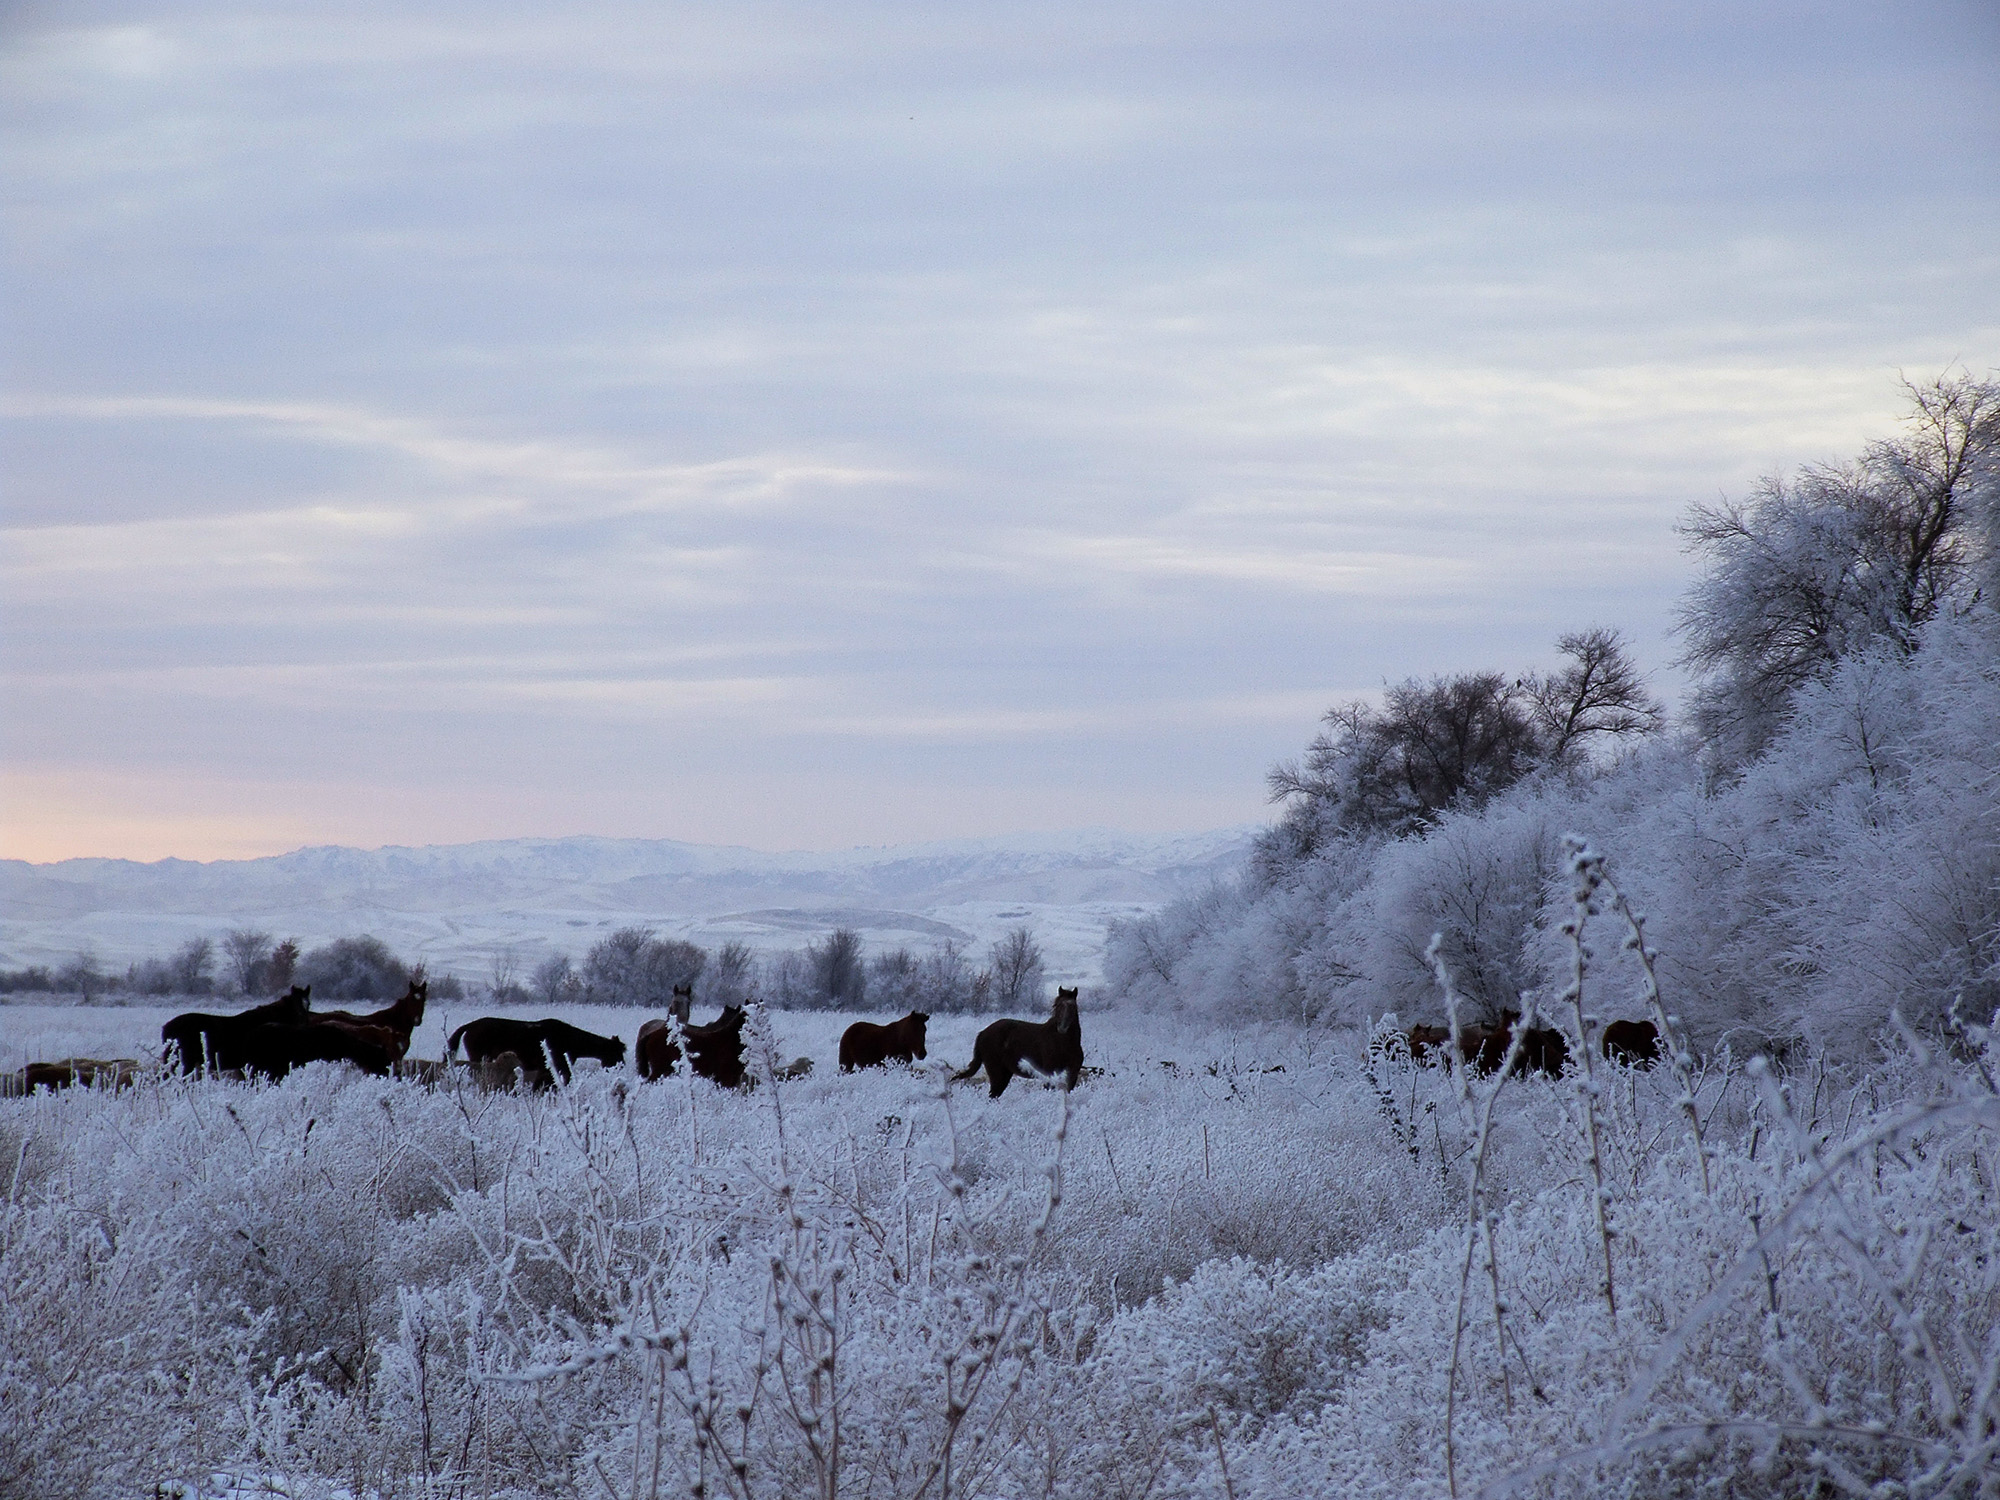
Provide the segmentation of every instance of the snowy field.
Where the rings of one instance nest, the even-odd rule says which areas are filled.
[[[1178,1025],[1130,1014],[1084,1013],[1088,1079],[1073,1095],[1024,1081],[998,1100],[942,1076],[968,1057],[976,1019],[934,1023],[930,1066],[841,1076],[831,1066],[842,1015],[773,1013],[758,1064],[814,1056],[812,1077],[739,1094],[587,1066],[573,1087],[542,1096],[436,1090],[316,1066],[275,1087],[154,1079],[132,1090],[0,1100],[0,1149],[9,1195],[0,1248],[0,1492],[20,1497],[266,1491],[298,1495],[1178,1496],[1994,1493],[2000,1374],[2000,1113],[1993,1062],[1903,1056],[1854,1077],[1811,1069],[1782,1080],[1712,1063],[1695,1081],[1708,1184],[1670,1071],[1472,1084],[1366,1053],[1359,1035]],[[0,1007],[5,1057],[147,1052],[164,1011]],[[631,1038],[638,1014],[574,1008],[570,1020]],[[430,1016],[415,1050],[431,1054],[467,1010]],[[1600,1233],[1591,1183],[1601,1174],[1608,1221]]]
[[[621,927],[642,927],[712,949],[737,941],[762,954],[800,948],[840,926],[859,932],[870,955],[906,948],[921,954],[951,941],[976,956],[1011,929],[1032,928],[1053,982],[1098,984],[1108,924],[1138,917],[1236,870],[1253,832],[1239,827],[1198,834],[1145,836],[1094,830],[799,854],[633,839],[523,839],[418,848],[314,848],[263,859],[201,862],[80,859],[42,865],[0,859],[0,967],[62,966],[86,951],[112,969],[172,951],[193,936],[219,941],[230,929],[259,928],[308,948],[342,937],[373,934],[410,962],[481,983],[502,959],[523,976],[551,954],[566,953],[580,964],[590,946]]]

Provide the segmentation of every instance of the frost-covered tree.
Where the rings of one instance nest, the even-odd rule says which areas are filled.
[[[570,1003],[579,998],[582,992],[582,979],[576,972],[567,953],[554,953],[545,958],[535,967],[530,979],[530,988],[535,997],[550,1006]]]
[[[828,934],[824,939],[808,946],[807,953],[817,1003],[828,1008],[855,1008],[862,1003],[866,993],[866,974],[861,936],[853,929],[841,927]]]
[[[110,977],[102,971],[95,953],[87,946],[78,951],[72,961],[56,973],[56,983],[58,991],[79,993],[85,995],[101,992],[109,987]]]
[[[616,930],[591,948],[584,963],[583,982],[594,1003],[662,1007],[669,1005],[675,985],[694,983],[707,963],[707,953],[697,945],[680,939],[659,939],[650,928],[633,926]]]
[[[1911,405],[1901,437],[1875,444],[1851,464],[1807,466],[1792,477],[1768,476],[1746,500],[1693,506],[1683,532],[1708,565],[1681,606],[1678,627],[1687,645],[1682,660],[1702,677],[1693,704],[1695,726],[1726,771],[1737,771],[1761,753],[1788,717],[1796,693],[1847,655],[1880,644],[1913,651],[1921,626],[1944,611],[1969,605],[1990,566],[2000,477],[2000,380],[1979,381],[1963,372],[1905,388]]]
[[[273,939],[270,933],[252,929],[235,929],[225,936],[222,946],[230,977],[241,994],[250,996],[262,993],[266,969],[271,956]]]
[[[740,1004],[751,998],[755,991],[756,959],[754,951],[746,944],[736,939],[722,944],[702,973],[701,997],[707,1003],[723,1007]]]
[[[293,986],[301,954],[300,945],[296,939],[289,938],[275,945],[265,971],[262,993],[271,994],[283,993]]]
[[[213,988],[214,943],[208,937],[193,937],[181,945],[168,962],[177,994],[208,994]]]
[[[1039,999],[1045,974],[1044,956],[1029,927],[1021,926],[1011,930],[991,946],[989,957],[993,999],[1002,1009],[1014,1011],[1035,1006]]]
[[[1379,710],[1357,701],[1336,706],[1300,760],[1281,763],[1267,776],[1271,799],[1288,803],[1283,818],[1258,851],[1266,875],[1278,874],[1341,835],[1401,837],[1432,826],[1449,809],[1475,809],[1541,767],[1576,763],[1596,745],[1658,732],[1665,718],[1615,630],[1599,627],[1562,636],[1557,644],[1568,664],[1552,673],[1513,679],[1491,672],[1406,681],[1389,689]]]
[[[378,937],[367,935],[339,939],[308,952],[297,961],[297,982],[312,987],[314,1001],[357,1000],[392,1000],[401,994],[410,980],[411,972]]]
[[[933,1013],[978,1013],[990,1008],[992,987],[991,974],[985,970],[975,970],[956,940],[947,939],[921,960],[918,984],[922,1008]]]

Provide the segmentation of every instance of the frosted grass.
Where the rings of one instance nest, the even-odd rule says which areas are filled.
[[[830,1063],[843,1015],[769,1015],[756,1066],[814,1055],[812,1077],[738,1095],[590,1067],[572,1088],[541,1096],[421,1088],[315,1065],[275,1088],[157,1078],[131,1090],[0,1100],[7,1207],[0,1239],[0,1490],[25,1496],[193,1492],[217,1473],[297,1495],[1303,1495],[1684,1493],[1704,1485],[1777,1495],[1894,1482],[1910,1494],[1991,1494],[2000,1364],[1995,1061],[1903,1053],[1866,1074],[1814,1068],[1768,1079],[1713,1066],[1694,1080],[1713,1176],[1706,1194],[1671,1070],[1598,1076],[1597,1117],[1619,1312],[1609,1320],[1578,1080],[1512,1080],[1492,1101],[1478,1218],[1494,1254],[1461,1300],[1470,1117],[1454,1083],[1330,1035],[1085,1013],[1090,1078],[1072,1095],[1029,1084],[996,1101],[942,1076],[968,1056],[976,1019],[935,1025],[931,1066],[840,1076]],[[148,1011],[4,1009],[42,1040],[128,1054],[157,1024]],[[639,1018],[570,1008],[585,1026]],[[1449,1407],[1456,1474],[1443,1462]]]

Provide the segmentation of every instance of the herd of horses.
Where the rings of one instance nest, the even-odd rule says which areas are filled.
[[[166,1063],[185,1073],[277,1081],[307,1062],[341,1062],[374,1075],[444,1081],[462,1049],[472,1081],[487,1087],[547,1089],[572,1080],[575,1061],[590,1057],[609,1069],[625,1064],[627,1044],[555,1018],[532,1020],[486,1016],[451,1032],[444,1062],[408,1058],[411,1037],[424,1018],[429,986],[418,976],[395,1004],[365,1014],[310,1009],[310,986],[295,986],[285,996],[233,1015],[187,1012],[167,1022],[161,1033]],[[641,1080],[666,1079],[685,1062],[692,1073],[731,1090],[753,1082],[743,1037],[748,1014],[742,1005],[727,1005],[713,1022],[692,1023],[692,986],[676,986],[668,1018],[649,1018],[639,1028],[631,1059]],[[977,1034],[971,1063],[952,1077],[962,1082],[985,1070],[991,1097],[999,1097],[1016,1076],[1059,1078],[1066,1089],[1076,1088],[1084,1068],[1076,988],[1063,987],[1045,1020],[996,1019]],[[914,1011],[892,1023],[853,1022],[840,1038],[838,1060],[842,1072],[927,1059],[927,1013]],[[137,1059],[72,1058],[53,1063],[32,1063],[0,1081],[0,1093],[33,1093],[37,1088],[131,1084],[144,1068]],[[1479,1073],[1495,1072],[1513,1047],[1521,1013],[1507,1010],[1495,1026],[1460,1026],[1457,1043],[1464,1066]],[[1660,1035],[1651,1021],[1614,1021],[1605,1027],[1599,1044],[1606,1059],[1636,1068],[1652,1064],[1660,1055]],[[1531,1027],[1522,1033],[1513,1071],[1559,1077],[1570,1061],[1569,1040],[1555,1028]],[[1453,1035],[1449,1027],[1418,1024],[1396,1034],[1417,1063],[1447,1057]],[[781,1081],[810,1073],[813,1060],[802,1057],[775,1071]]]
[[[1500,1068],[1514,1044],[1514,1033],[1522,1018],[1518,1010],[1506,1010],[1497,1025],[1460,1026],[1458,1034],[1460,1057],[1467,1069],[1489,1075]],[[1607,1024],[1599,1042],[1605,1059],[1630,1067],[1646,1067],[1659,1060],[1660,1034],[1652,1021],[1619,1020]],[[1562,1031],[1548,1027],[1529,1027],[1522,1033],[1513,1071],[1514,1076],[1532,1073],[1559,1078],[1570,1060],[1569,1042]],[[1418,1024],[1400,1033],[1411,1058],[1418,1062],[1441,1060],[1448,1055],[1453,1033],[1450,1027]]]
[[[309,986],[295,986],[283,997],[232,1015],[190,1012],[172,1018],[161,1030],[166,1065],[184,1073],[276,1081],[308,1062],[341,1062],[377,1076],[404,1076],[434,1084],[447,1078],[462,1049],[472,1081],[487,1087],[546,1089],[572,1081],[574,1062],[588,1057],[607,1067],[622,1067],[628,1052],[623,1038],[602,1036],[556,1018],[533,1020],[487,1016],[467,1023],[450,1033],[444,1062],[408,1058],[411,1037],[423,1020],[429,988],[420,975],[395,1004],[365,1014],[311,1009]],[[675,986],[669,1018],[650,1018],[640,1026],[632,1055],[637,1075],[648,1080],[669,1077],[685,1062],[692,1073],[732,1090],[754,1082],[743,1039],[748,1013],[742,1005],[727,1005],[713,1022],[693,1024],[691,985]],[[955,1080],[986,1070],[992,1098],[1023,1073],[1060,1078],[1065,1088],[1075,1088],[1084,1068],[1076,988],[1061,987],[1045,1022],[999,1019],[978,1032],[971,1064]],[[855,1022],[840,1037],[839,1062],[842,1072],[926,1059],[927,1013],[914,1011],[890,1024]],[[137,1060],[70,1058],[57,1063],[31,1063],[5,1081],[7,1094],[98,1083],[129,1085],[143,1068]],[[778,1080],[797,1079],[812,1071],[812,1059],[803,1057],[775,1071]]]

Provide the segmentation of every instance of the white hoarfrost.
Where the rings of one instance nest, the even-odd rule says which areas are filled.
[[[1704,1174],[1673,1070],[1472,1081],[1412,1066],[1403,1050],[1312,1029],[1184,1022],[1113,1012],[1085,1016],[1089,1076],[1073,1095],[1027,1081],[998,1100],[946,1076],[969,1055],[977,1019],[939,1018],[925,1066],[840,1075],[831,1054],[845,1016],[770,1014],[750,1026],[752,1091],[586,1066],[573,1086],[539,1096],[424,1087],[313,1065],[275,1088],[151,1077],[135,1088],[0,1099],[0,1493],[38,1497],[279,1493],[296,1496],[1108,1496],[1878,1494],[1993,1495],[2000,1486],[2000,1107],[1991,1037],[1967,1028],[1950,1054],[1913,1041],[1867,1070],[1698,1064],[1689,1080],[1709,1153]],[[140,1052],[157,1012],[100,1010],[94,1050]],[[820,1065],[803,1081],[767,1081],[799,1053]]]

